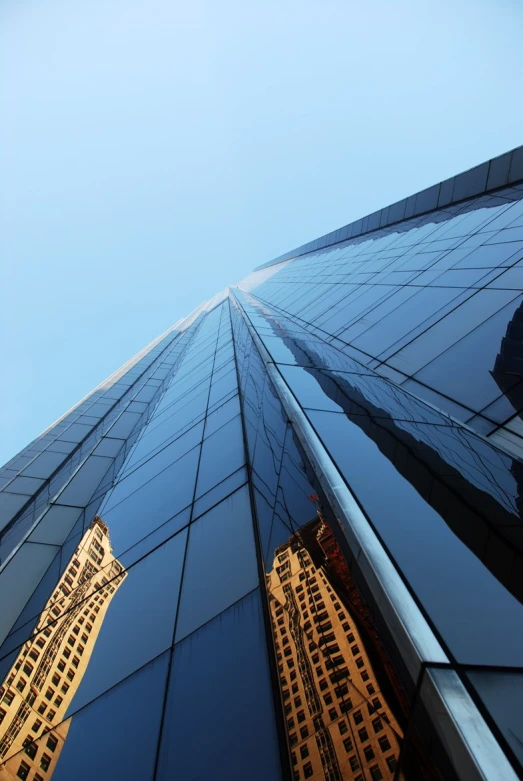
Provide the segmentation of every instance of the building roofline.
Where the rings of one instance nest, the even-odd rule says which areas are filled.
[[[523,182],[523,145],[392,204],[305,244],[255,268],[256,271],[305,254],[334,245],[340,242],[366,234],[445,207],[519,183]]]

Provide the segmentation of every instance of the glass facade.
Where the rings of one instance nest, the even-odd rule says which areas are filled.
[[[415,196],[269,263],[174,326],[53,425],[0,470],[0,779],[138,779],[334,781],[516,779],[523,768],[523,465],[523,185],[512,172],[517,151]]]

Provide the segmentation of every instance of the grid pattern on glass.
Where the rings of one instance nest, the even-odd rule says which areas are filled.
[[[522,194],[510,188],[426,215],[301,257],[288,264],[255,290],[256,297],[299,319],[302,325],[345,350],[350,356],[388,377],[392,371],[398,384],[405,383],[412,392],[471,425],[483,434],[491,434],[523,408],[520,329],[523,316],[521,266],[523,255]]]

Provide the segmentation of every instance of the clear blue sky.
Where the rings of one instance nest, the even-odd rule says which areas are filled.
[[[189,0],[3,0],[0,10],[0,217],[2,352],[0,394],[0,463],[5,461],[149,341],[202,301],[262,263],[304,242],[520,144],[523,140],[522,53],[523,5],[516,0],[364,0]]]

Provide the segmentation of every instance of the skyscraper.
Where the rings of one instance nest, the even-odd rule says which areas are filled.
[[[175,325],[43,433],[0,471],[0,649],[2,778],[43,779],[224,779],[334,781],[516,779],[523,764],[523,531],[521,526],[523,433],[523,148],[519,148],[270,261]],[[46,653],[47,643],[55,649],[37,683],[34,654]],[[55,708],[56,686],[70,686]]]

